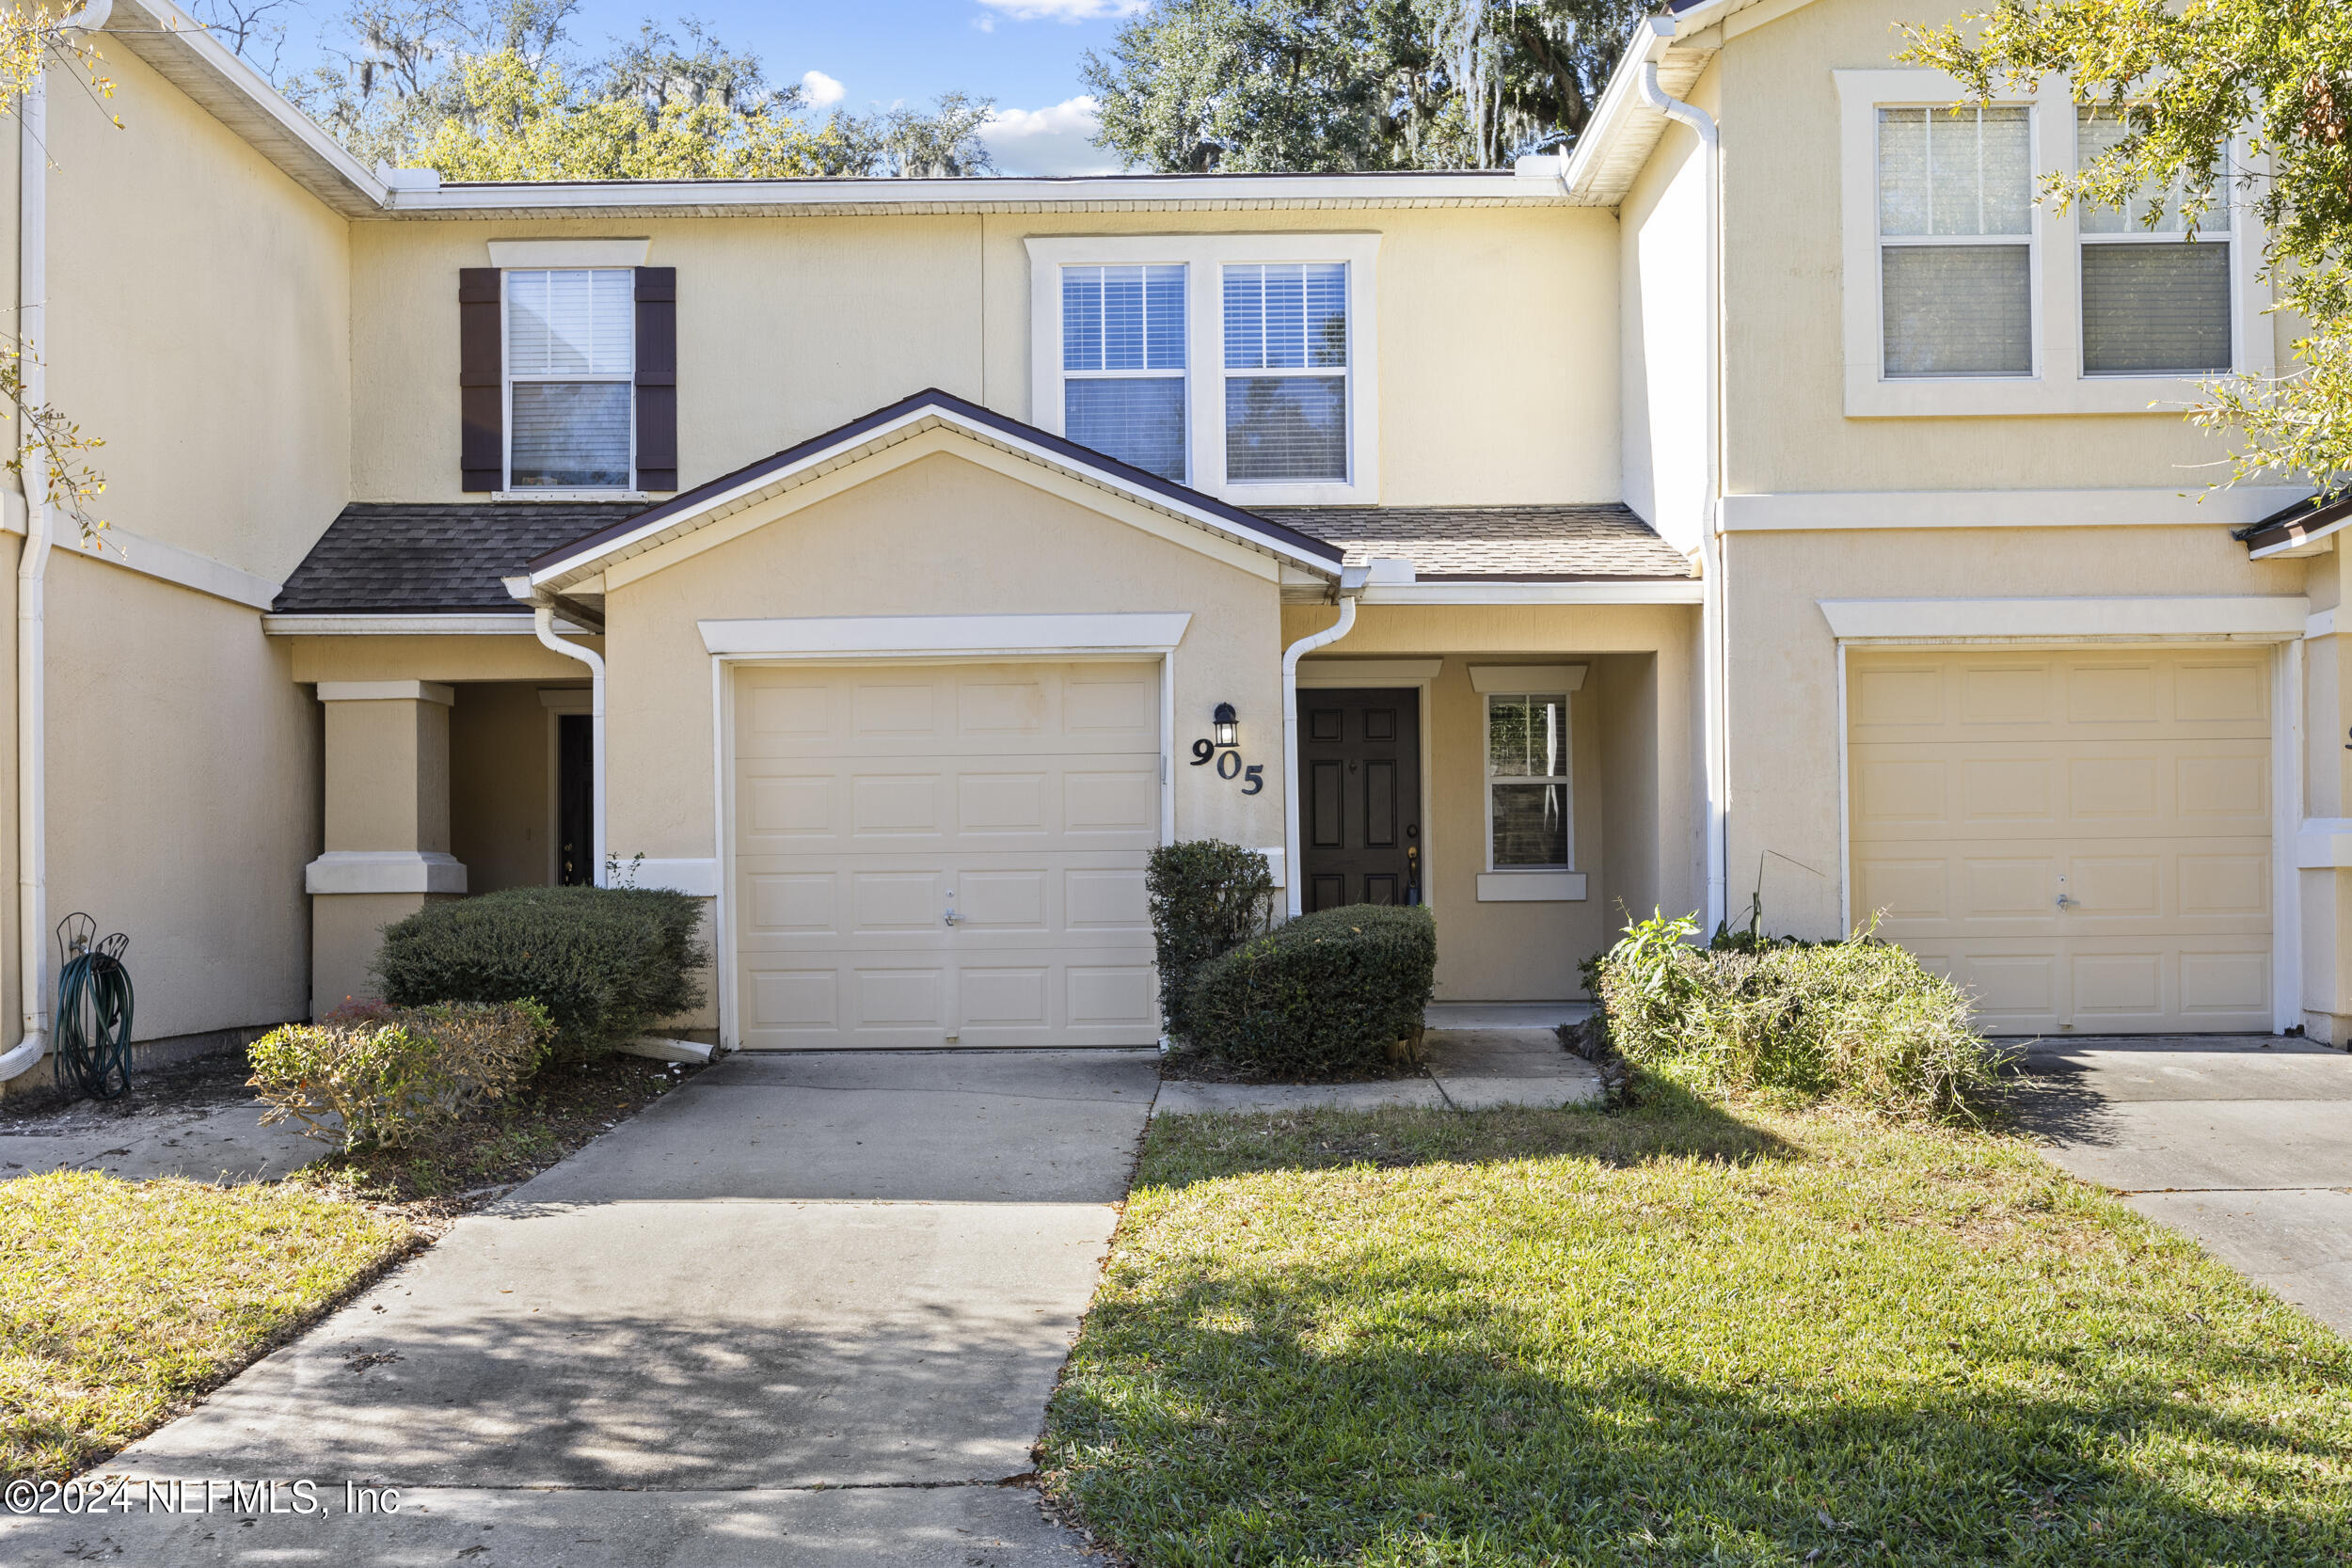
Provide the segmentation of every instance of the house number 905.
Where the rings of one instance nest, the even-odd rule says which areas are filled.
[[[1197,767],[1206,766],[1214,762],[1218,777],[1229,781],[1239,777],[1243,782],[1243,795],[1255,795],[1263,789],[1263,764],[1243,764],[1237,751],[1230,749],[1219,751],[1208,737],[1195,739],[1191,748],[1191,765]]]

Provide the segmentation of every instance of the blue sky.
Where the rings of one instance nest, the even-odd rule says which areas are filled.
[[[632,34],[646,16],[666,24],[694,16],[729,45],[756,52],[775,83],[801,81],[814,98],[861,112],[900,102],[921,103],[957,88],[996,100],[999,118],[987,135],[999,167],[1016,175],[1106,172],[1117,163],[1090,145],[1091,116],[1079,71],[1087,50],[1107,46],[1122,18],[1144,8],[1139,0],[838,0],[832,4],[735,0],[587,0],[571,26],[583,53],[601,53],[612,37]],[[298,71],[317,57],[320,35],[342,9],[340,0],[294,0],[306,8],[289,13],[283,71]]]

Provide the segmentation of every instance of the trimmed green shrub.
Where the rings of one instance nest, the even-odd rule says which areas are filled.
[[[512,1091],[536,1069],[553,1031],[547,1011],[532,1001],[502,1004],[452,1003],[413,1010],[361,1006],[339,1011],[318,1023],[283,1025],[247,1047],[253,1076],[247,1081],[268,1106],[262,1122],[298,1121],[308,1136],[342,1140],[346,1149],[365,1145],[397,1146]]]
[[[554,1025],[556,1051],[568,1057],[593,1058],[644,1033],[656,1021],[691,1010],[704,1000],[694,974],[708,961],[697,939],[703,901],[676,891],[577,887],[516,888],[433,905],[387,928],[373,970],[389,1003],[402,1008],[455,1001],[496,1003],[532,999],[545,1007]]]
[[[1899,1117],[1931,1120],[1978,1120],[1976,1102],[1995,1087],[1999,1056],[1970,1026],[1970,1000],[1955,983],[1926,971],[1910,953],[1862,929],[1843,940],[1820,943],[1758,938],[1703,950],[1689,945],[1697,923],[1661,915],[1626,927],[1624,938],[1589,966],[1612,1045],[1631,1062],[1707,1090],[1771,1089],[1810,1100],[1840,1100]]]
[[[1433,987],[1436,946],[1435,921],[1426,908],[1355,905],[1302,916],[1235,948],[1202,968],[1188,1002],[1194,1039],[1247,1071],[1297,1078],[1354,1077],[1383,1069],[1394,1059],[1400,1041],[1417,1041]]]
[[[1147,870],[1147,891],[1154,934],[1164,1029],[1173,1038],[1190,1040],[1189,996],[1200,967],[1267,928],[1274,887],[1266,858],[1260,852],[1214,839],[1165,845],[1152,852]]]

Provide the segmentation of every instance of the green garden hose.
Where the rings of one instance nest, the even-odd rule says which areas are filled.
[[[130,975],[121,957],[129,939],[120,931],[95,942],[95,921],[78,911],[60,922],[57,930],[61,959],[53,1042],[53,1070],[57,1087],[101,1100],[116,1099],[129,1091],[134,995]]]

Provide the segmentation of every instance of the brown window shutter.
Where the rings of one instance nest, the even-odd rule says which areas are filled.
[[[636,486],[644,492],[675,492],[678,487],[676,378],[675,268],[639,267],[635,269]]]
[[[461,455],[462,489],[466,492],[490,492],[503,489],[505,469],[501,272],[496,268],[461,268],[459,284],[462,429]]]

